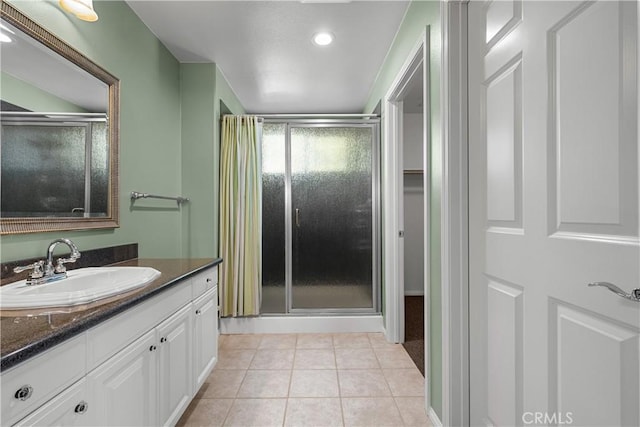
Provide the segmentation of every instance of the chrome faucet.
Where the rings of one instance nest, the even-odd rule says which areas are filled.
[[[64,266],[65,263],[74,263],[81,255],[76,245],[71,240],[64,238],[59,238],[50,243],[47,250],[47,259],[44,272],[45,276],[53,274],[64,273],[66,278],[66,269]],[[57,260],[57,264],[55,268],[53,266],[53,252],[55,248],[59,243],[64,243],[70,248],[71,252],[69,258],[60,258]]]
[[[29,276],[26,283],[28,285],[37,285],[57,280],[63,279],[67,277],[66,269],[64,264],[74,262],[82,256],[76,245],[71,240],[64,238],[60,238],[51,242],[48,247],[46,262],[41,260],[29,265],[14,268],[14,273],[19,273],[30,269],[34,270]],[[55,248],[60,243],[64,243],[70,248],[71,252],[69,258],[59,258],[56,263],[56,266],[53,265],[53,252]]]

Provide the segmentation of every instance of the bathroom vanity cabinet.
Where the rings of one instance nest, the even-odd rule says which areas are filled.
[[[217,308],[217,266],[213,266],[185,279],[141,303],[2,373],[2,425],[54,425],[58,426],[125,425],[130,426],[175,425],[212,370],[217,360],[218,319]]]

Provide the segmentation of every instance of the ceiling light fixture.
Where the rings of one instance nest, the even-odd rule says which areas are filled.
[[[332,34],[328,32],[318,32],[320,33],[316,33],[313,37],[313,41],[316,45],[321,46],[325,46],[330,44],[333,42],[334,38],[333,34]]]
[[[98,16],[94,10],[92,0],[59,0],[59,4],[62,9],[66,11],[75,15],[79,19],[90,22],[94,22],[98,20]]]

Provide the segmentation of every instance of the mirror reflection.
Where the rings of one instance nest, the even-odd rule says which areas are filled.
[[[64,216],[101,217],[107,216],[108,174],[107,118],[104,114],[65,117],[59,113],[43,115],[21,114],[6,114],[2,115],[1,186],[1,198],[2,214],[3,218],[16,217]]]
[[[3,2],[0,26],[0,72],[1,158],[0,202],[2,233],[109,227],[117,227],[117,122],[117,79],[66,44],[31,21],[15,9]],[[27,228],[10,226],[20,222],[30,224]]]

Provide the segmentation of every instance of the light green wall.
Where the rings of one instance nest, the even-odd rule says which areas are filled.
[[[83,250],[138,241],[141,257],[179,257],[182,252],[182,215],[175,205],[166,201],[140,200],[131,208],[129,193],[133,190],[159,194],[175,195],[181,193],[181,174],[180,67],[178,62],[123,1],[99,1],[93,3],[100,19],[93,23],[81,21],[61,10],[57,1],[42,2],[8,0],[14,6],[119,78],[121,82],[120,123],[121,144],[120,149],[120,228],[113,230],[43,233],[22,235],[2,236],[0,260],[7,261],[44,255],[48,242],[60,236],[71,238]]]
[[[214,241],[216,242],[215,255],[218,256],[218,245],[219,237],[218,233],[219,209],[219,169],[220,147],[220,132],[221,128],[220,124],[221,114],[241,114],[245,113],[244,107],[240,103],[232,88],[231,88],[222,72],[218,66],[216,69],[216,89],[214,103],[214,138],[216,142],[214,146],[214,154],[215,164],[214,162],[215,177],[212,188],[215,208],[212,221],[214,225]],[[221,112],[221,102],[224,104],[228,111]]]
[[[48,112],[63,112],[86,113],[86,110],[74,104],[40,89],[7,73],[0,72],[0,98],[4,101],[8,102],[31,111]]]
[[[211,219],[215,210],[212,187],[215,180],[214,145],[214,99],[216,72],[216,64],[181,64],[182,132],[182,194],[191,201],[183,207],[183,255],[187,257],[200,256],[212,256],[216,253],[217,245],[213,238],[213,225]]]
[[[431,178],[430,197],[431,209],[429,213],[430,229],[430,239],[429,244],[431,269],[429,274],[430,304],[428,308],[428,325],[430,333],[429,359],[431,376],[427,381],[430,387],[431,405],[442,420],[442,331],[441,310],[440,227],[441,190],[442,172],[439,161],[441,157],[442,144],[440,126],[440,92],[441,42],[440,5],[438,1],[414,1],[410,5],[395,40],[379,73],[364,112],[371,113],[386,94],[405,61],[428,25],[430,26],[430,82],[431,140],[431,165],[427,168]]]
[[[218,255],[218,209],[219,157],[220,101],[224,102],[232,114],[241,114],[244,110],[216,64],[181,64],[182,130],[182,164],[183,194],[192,200],[184,209],[183,214],[184,257],[213,257]]]

